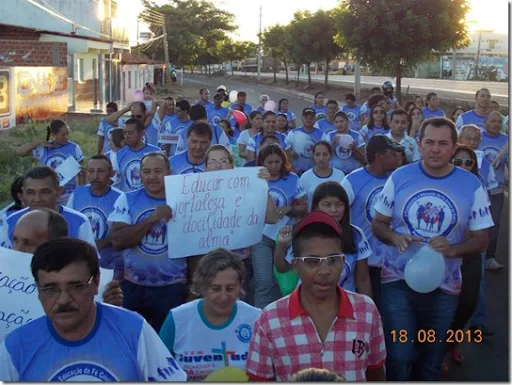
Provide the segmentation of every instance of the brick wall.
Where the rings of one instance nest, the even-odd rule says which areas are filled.
[[[67,43],[55,42],[41,42],[33,40],[15,40],[5,39],[4,34],[0,34],[0,66],[42,66],[63,67],[67,67]],[[16,38],[21,35],[16,34]]]
[[[0,29],[0,40],[4,39],[7,40],[39,40],[40,32],[31,31],[9,27],[2,26]]]

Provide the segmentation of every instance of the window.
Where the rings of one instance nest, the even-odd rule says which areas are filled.
[[[128,89],[131,89],[132,88],[131,83],[131,78],[132,72],[130,71],[128,71]]]
[[[83,58],[79,58],[78,61],[78,81],[80,82],[84,82],[85,80],[85,71],[84,60]]]
[[[489,40],[489,49],[495,49],[496,45],[496,42],[498,41],[495,40]]]
[[[134,72],[134,88],[137,89],[138,89],[139,79],[138,71],[136,69]]]

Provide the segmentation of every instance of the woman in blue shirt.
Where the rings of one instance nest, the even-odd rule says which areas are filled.
[[[384,135],[388,133],[390,128],[385,108],[379,104],[373,107],[371,111],[367,125],[363,126],[360,131],[359,131],[367,143],[373,135],[379,134]]]
[[[278,108],[278,114],[282,113],[287,115],[289,129],[292,129],[296,127],[296,117],[294,113],[288,109],[288,105],[289,103],[288,99],[284,98],[280,100],[279,99]]]
[[[252,247],[252,260],[255,282],[255,307],[263,308],[279,297],[279,290],[274,280],[273,269],[273,256],[275,249],[275,238],[280,228],[286,225],[295,223],[295,219],[301,218],[307,211],[307,202],[305,194],[300,185],[298,176],[290,171],[291,166],[286,154],[279,145],[271,144],[260,151],[257,164],[266,168],[270,174],[269,187],[270,194],[278,210],[280,217],[276,224],[265,224],[262,241]]]
[[[47,127],[47,134],[45,140],[39,140],[22,146],[16,150],[16,155],[23,157],[31,156],[38,161],[40,165],[45,165],[55,169],[63,163],[68,158],[72,156],[82,166],[84,156],[82,150],[76,143],[69,141],[70,130],[66,122],[56,119],[51,122]],[[81,170],[75,179],[73,179],[64,186],[64,192],[57,203],[65,205],[69,197],[77,185],[85,185],[85,175]]]

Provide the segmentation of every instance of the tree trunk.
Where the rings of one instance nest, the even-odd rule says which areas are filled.
[[[288,65],[286,59],[284,58],[283,60],[285,68],[286,78],[286,85],[289,85],[289,80]]]
[[[274,83],[277,83],[277,60],[275,56],[273,59],[273,67],[274,79]]]
[[[325,67],[324,71],[325,75],[325,78],[324,87],[326,91],[328,87],[328,81],[329,65],[329,61],[327,58],[325,61]]]
[[[311,78],[310,67],[311,63],[307,63],[306,65],[307,67],[308,81],[308,85],[310,89],[312,87]]]
[[[232,76],[234,76],[234,72],[233,61],[230,61],[231,67]]]
[[[190,66],[191,70],[191,74],[194,74],[194,66],[192,65]]]
[[[401,68],[400,59],[399,59],[396,66],[396,86],[395,91],[396,89],[396,96],[398,100],[398,102],[401,106],[402,101],[401,98],[401,76],[402,78]]]
[[[299,87],[300,72],[301,70],[302,64],[298,64],[300,65],[297,65],[297,72],[296,83],[296,87]]]
[[[316,66],[316,73],[318,76],[319,72],[319,65],[317,61]]]

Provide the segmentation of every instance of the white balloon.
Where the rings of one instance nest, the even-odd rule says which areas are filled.
[[[309,159],[313,157],[312,151],[315,143],[309,135],[305,133],[301,132],[295,132],[293,142],[293,150],[299,155],[304,158]]]
[[[428,293],[433,291],[441,285],[445,277],[446,266],[444,256],[439,252],[433,250],[428,244],[418,243],[414,243],[409,246],[408,252],[413,252],[413,257],[407,262],[404,273],[405,280],[408,286],[413,290],[419,293]]]
[[[340,146],[345,149],[348,149],[349,145],[355,142],[351,135],[345,134],[338,134],[340,138],[339,143]]]
[[[238,91],[234,90],[232,90],[229,95],[229,99],[231,103],[235,103],[237,101],[238,97]]]

